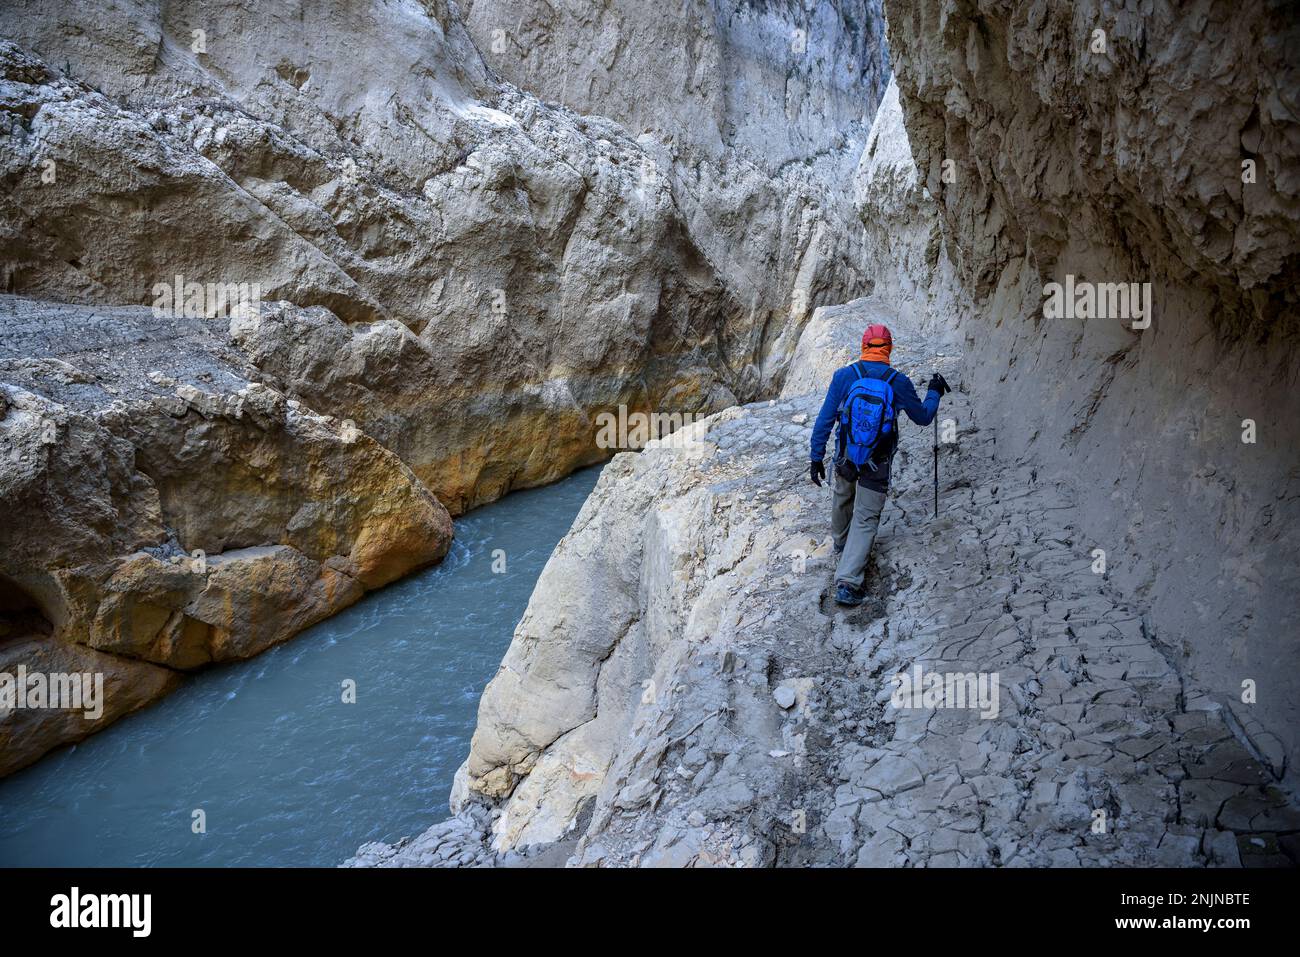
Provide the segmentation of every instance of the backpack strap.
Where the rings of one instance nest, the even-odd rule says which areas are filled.
[[[899,410],[895,401],[892,410],[892,415],[891,422],[893,427],[892,430],[896,436],[897,430],[897,422]],[[897,370],[891,367],[889,373],[883,380],[885,384],[890,385],[892,392],[892,381],[898,373]]]
[[[857,376],[857,382],[870,377],[870,370],[865,369],[862,359],[845,367],[853,369]],[[890,368],[887,376],[883,377],[883,381],[888,385],[897,374],[897,370]],[[839,411],[843,412],[845,401],[841,401]],[[844,399],[847,400],[847,394]]]
[[[869,376],[869,371],[863,368],[863,360],[859,360],[849,365],[857,374],[859,380]],[[887,384],[891,383],[893,378],[898,374],[896,369],[890,367],[887,374],[880,378]]]
[[[867,372],[862,366],[861,361],[857,361],[846,367],[852,369],[857,376],[855,383],[867,377]],[[847,392],[841,401],[838,408],[838,413],[842,414],[848,397]]]

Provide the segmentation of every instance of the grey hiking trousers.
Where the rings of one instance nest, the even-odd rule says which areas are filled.
[[[865,488],[842,477],[838,471],[833,471],[834,481],[832,512],[832,532],[835,549],[842,549],[836,573],[836,581],[860,590],[864,583],[866,566],[877,534],[880,518],[887,497],[885,493]]]

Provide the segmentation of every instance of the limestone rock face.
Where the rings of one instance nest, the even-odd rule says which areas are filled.
[[[773,313],[779,322],[809,303],[843,301],[866,288],[853,278],[861,269],[861,227],[855,222],[848,183],[890,72],[879,0],[807,4],[784,2],[757,5],[729,0],[690,0],[671,11],[635,0],[559,5],[539,0],[475,0],[465,6],[465,23],[487,62],[502,78],[579,112],[611,117],[636,137],[648,160],[639,174],[646,183],[664,183],[685,219],[693,241],[751,311]],[[786,340],[786,352],[797,337],[797,330]]]
[[[21,675],[20,666],[29,673],[102,676],[102,711],[97,716],[86,709],[0,709],[0,776],[5,776],[29,764],[43,754],[61,745],[78,741],[125,715],[164,696],[178,685],[182,677],[177,671],[142,661],[101,653],[82,645],[51,640],[37,632],[30,637],[8,634],[0,638],[0,672],[13,676]]]
[[[1285,266],[1293,255],[1300,184],[1295,164],[1296,63],[1290,53],[1298,28],[1282,3],[1261,3],[1245,11],[1231,3],[1203,0],[1187,10],[1162,9],[1143,12],[1130,5],[982,2],[905,0],[889,10],[889,31],[909,135],[924,186],[938,199],[947,223],[956,226],[962,211],[983,210],[961,230],[965,274],[981,297],[993,291],[1005,267],[1029,251],[1043,274],[1053,275],[1075,236],[1090,236],[1096,249],[1121,247],[1131,260],[1100,264],[1167,281],[1201,279],[1210,294],[1222,297],[1228,329],[1276,319],[1291,301],[1295,278]],[[1252,159],[1253,183],[1243,180],[1245,159]],[[953,159],[951,182],[943,180],[944,159]]]
[[[891,491],[869,568],[867,602],[849,611],[832,603],[835,557],[828,534],[829,492],[809,484],[804,460],[821,390],[726,410],[693,425],[677,447],[662,441],[613,460],[545,569],[500,670],[484,695],[455,816],[396,846],[367,845],[348,863],[369,866],[529,866],[541,861],[579,866],[1185,866],[1280,862],[1266,850],[1300,820],[1262,762],[1237,740],[1231,719],[1203,686],[1177,672],[1142,612],[1107,578],[1091,573],[1076,488],[1000,458],[1000,438],[967,392],[961,358],[874,299],[817,311],[796,354],[791,380],[810,383],[845,359],[867,323],[891,320],[902,370],[941,368],[956,388],[939,410],[961,424],[957,439],[940,447],[941,513],[932,514],[932,433],[903,420]],[[895,676],[923,673],[983,676],[985,693],[928,703],[899,695]],[[1090,830],[1098,807],[1124,824],[1099,835]]]
[[[794,605],[755,599],[754,589],[786,567],[822,566],[829,548],[808,530],[816,510],[795,483],[805,479],[808,435],[826,382],[837,367],[855,359],[862,329],[872,322],[890,322],[899,340],[896,365],[903,370],[933,350],[877,300],[817,310],[797,348],[782,402],[729,409],[632,455],[617,456],[609,465],[540,579],[499,672],[484,692],[467,767],[469,790],[500,804],[493,845],[502,852],[569,838],[586,809],[595,808],[585,845],[623,812],[649,816],[678,783],[688,796],[700,762],[692,759],[683,780],[668,773],[685,740],[694,741],[696,754],[728,758],[715,782],[701,781],[708,800],[740,813],[775,800],[786,782],[770,752],[786,750],[776,710],[805,698],[809,683],[794,672],[785,684],[772,678],[775,660],[756,651],[790,629],[798,633],[820,586],[812,575]],[[774,851],[760,828],[745,828],[735,847],[746,863],[771,863]],[[772,653],[795,659],[784,646]]]
[[[455,817],[403,847],[366,849],[365,863],[465,860],[500,864],[543,846],[580,866],[1080,866],[1281,864],[1298,814],[1283,786],[1295,780],[1297,609],[1297,397],[1296,29],[1281,4],[1196,3],[1177,10],[1133,4],[902,0],[887,7],[897,84],[886,90],[853,179],[873,297],[817,310],[802,334],[779,401],[730,409],[693,426],[694,451],[656,446],[614,460],[545,572],[501,670],[485,693]],[[834,559],[827,536],[829,502],[806,482],[807,431],[830,371],[854,357],[862,327],[878,320],[894,328],[897,363],[917,381],[938,368],[958,390],[941,405],[939,515],[932,513],[930,434],[906,425],[862,607],[846,612],[830,602]],[[1001,702],[988,713],[895,700],[889,677],[914,670],[997,677]],[[1152,283],[1155,314],[1144,328],[1133,314],[1045,311],[1044,290],[1071,277],[1088,283]],[[541,39],[499,51],[503,70],[534,70]],[[575,42],[576,96],[619,101],[585,71]],[[1124,825],[1099,836],[1089,829],[1097,808]],[[491,809],[493,858],[482,855],[482,809]]]
[[[1231,709],[1276,773],[1290,775],[1297,768],[1300,674],[1290,665],[1300,652],[1300,567],[1294,535],[1300,478],[1293,451],[1300,442],[1300,335],[1296,252],[1300,245],[1300,69],[1294,55],[1300,32],[1285,3],[1200,2],[1177,8],[1129,4],[899,0],[888,8],[888,33],[900,94],[901,115],[885,96],[872,141],[908,139],[929,204],[903,176],[892,190],[878,162],[864,155],[857,193],[864,219],[890,224],[889,195],[929,213],[950,267],[885,260],[903,290],[913,281],[955,322],[965,343],[966,375],[986,422],[1000,422],[998,452],[1078,484],[1089,547],[1105,549],[1111,578],[1151,602],[1152,626],[1182,672],[1203,682]],[[1150,283],[1153,316],[1145,329],[1117,309],[1048,315],[1045,292],[1067,283]]]
[[[38,661],[85,661],[108,668],[109,721],[174,687],[173,672],[253,655],[356,601],[363,593],[442,558],[451,543],[451,523],[447,512],[399,459],[368,436],[307,408],[248,376],[256,374],[205,320],[158,318],[149,309],[61,306],[9,296],[0,298],[0,375],[5,381],[5,415],[0,420],[0,495],[7,519],[0,528],[0,615],[9,623],[0,641],[7,663],[35,670]],[[93,727],[48,711],[54,730],[9,735],[5,746],[7,770],[30,762],[54,744],[84,736]]]
[[[862,0],[812,5],[786,1],[758,5],[728,0],[690,0],[672,11],[628,0],[594,4],[552,4],[539,0],[473,0],[463,5],[465,23],[487,62],[505,79],[582,113],[609,116],[636,133],[670,135],[676,144],[716,156],[734,149],[770,171],[836,145],[854,128],[867,128],[889,76],[889,58],[883,42],[884,21],[879,0]]]
[[[873,297],[899,313],[929,338],[949,338],[971,311],[970,295],[956,274],[934,201],[919,175],[904,122],[897,82],[890,78],[853,178],[853,200],[865,230],[864,261],[869,264],[873,278]]]
[[[579,98],[552,95],[558,52],[576,50],[576,25],[543,5],[337,2],[282,5],[205,0],[179,5],[15,0],[0,27],[0,287],[5,293],[0,429],[16,456],[0,469],[5,524],[0,579],[22,613],[9,631],[28,635],[33,613],[45,637],[154,667],[185,669],[257,653],[446,551],[451,514],[606,458],[593,417],[616,408],[705,414],[776,390],[812,309],[860,294],[871,283],[858,262],[863,231],[846,187],[886,72],[875,1],[803,6],[688,5],[675,13],[622,3],[602,33],[641,74]],[[498,17],[553,38],[533,69],[509,69],[486,25]],[[650,82],[699,55],[699,69],[666,100]],[[666,46],[705,29],[698,51]]]
[[[611,407],[706,413],[775,389],[812,307],[860,295],[870,283],[858,264],[861,233],[845,189],[883,83],[879,9],[859,3],[826,6],[814,17],[795,4],[765,12],[687,7],[670,18],[643,4],[623,4],[601,29],[627,62],[607,95],[560,100],[589,117],[542,101],[561,69],[551,54],[570,49],[585,28],[538,6],[475,4],[466,30],[455,7],[443,4],[308,3],[298,14],[216,0],[163,9],[131,3],[104,10],[33,0],[12,16],[0,61],[15,132],[0,149],[0,164],[16,186],[2,201],[9,291],[93,303],[152,303],[154,285],[174,280],[257,284],[263,300],[322,307],[333,315],[248,325],[241,339],[261,369],[320,411],[355,423],[400,456],[453,513],[600,459],[590,417]],[[661,56],[668,36],[687,37],[700,24],[713,24],[697,82],[664,101],[644,72],[673,69]],[[513,85],[496,79],[477,51],[495,48],[488,22],[552,36],[531,69],[508,70],[506,58],[489,55]],[[672,145],[702,135],[701,109],[714,131],[698,149]],[[88,31],[117,33],[121,41],[104,47],[84,42]],[[371,64],[362,80],[354,72],[358,57]]]

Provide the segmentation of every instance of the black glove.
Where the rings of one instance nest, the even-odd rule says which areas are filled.
[[[822,481],[826,476],[825,467],[823,461],[812,461],[810,469],[810,476],[811,480],[816,486],[821,487]]]
[[[936,372],[929,381],[928,388],[937,392],[941,397],[952,390],[942,375]]]

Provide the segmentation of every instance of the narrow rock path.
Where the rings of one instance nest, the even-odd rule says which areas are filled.
[[[705,751],[730,736],[714,778],[738,777],[720,795],[699,780],[700,745],[688,734],[675,773],[671,749],[656,782],[668,781],[656,816],[672,821],[673,806],[688,808],[680,839],[647,847],[649,863],[772,863],[783,865],[934,866],[1086,866],[1288,864],[1300,818],[1260,764],[1230,732],[1222,708],[1199,690],[1185,687],[1140,612],[1116,593],[1075,527],[1071,491],[1039,480],[1033,467],[1002,467],[994,457],[997,433],[977,428],[969,401],[957,394],[945,402],[940,418],[956,426],[956,441],[941,445],[941,514],[933,518],[930,431],[909,426],[870,572],[871,598],[861,609],[843,610],[830,601],[834,559],[827,552],[825,495],[803,486],[798,461],[756,483],[753,502],[792,490],[803,502],[813,549],[802,572],[789,572],[790,556],[775,554],[766,580],[750,582],[753,607],[730,654],[756,660],[772,689],[791,688],[797,700],[777,733],[762,741],[761,722],[739,723],[733,700],[727,734],[713,735]],[[893,706],[894,675],[916,673],[973,675],[998,682],[997,716],[969,708]],[[776,801],[745,769],[744,748],[753,745],[791,766]],[[597,861],[635,860],[647,827],[634,817],[625,830],[641,840],[617,853],[602,843]],[[815,398],[750,414],[799,419],[815,414]],[[820,620],[807,627],[783,627],[811,605]],[[770,841],[771,855],[743,851]]]
[[[1233,736],[1217,703],[1180,680],[1142,615],[1111,587],[1090,543],[1080,539],[1069,489],[1039,482],[1033,467],[999,467],[993,455],[997,434],[968,426],[942,451],[942,512],[936,520],[926,506],[928,456],[914,445],[900,468],[899,493],[883,525],[872,576],[888,597],[865,614],[834,612],[826,652],[841,677],[824,682],[825,702],[809,721],[831,743],[825,776],[809,779],[809,802],[823,812],[810,839],[790,849],[790,862],[825,860],[871,866],[1045,865],[1070,866],[1286,863],[1300,819],[1265,770]],[[997,676],[997,717],[972,708],[897,707],[888,699],[894,674],[914,675],[918,665],[923,673]],[[942,415],[970,422],[969,404],[958,395]]]
[[[870,600],[858,609],[844,610],[830,600],[834,562],[829,539],[829,492],[807,482],[806,448],[820,393],[732,409],[707,420],[696,455],[658,446],[613,460],[556,557],[598,581],[602,562],[635,569],[642,612],[632,629],[646,644],[624,660],[612,649],[599,667],[599,713],[557,741],[559,758],[546,786],[499,808],[473,804],[451,820],[396,848],[369,844],[352,863],[395,865],[568,863],[589,866],[965,866],[1286,865],[1296,856],[1300,815],[1230,726],[1222,706],[1181,679],[1141,610],[1115,591],[1079,530],[1071,489],[995,457],[998,431],[981,423],[970,398],[957,391],[940,408],[941,514],[932,516],[932,431],[906,423],[869,576]],[[893,700],[896,675],[911,675],[970,676],[985,700]],[[537,821],[570,802],[578,809],[562,841],[528,846]],[[915,352],[895,359],[903,370],[954,369],[956,357]],[[632,548],[603,544],[614,527],[643,527]],[[512,836],[498,854],[483,848],[490,830]],[[569,743],[580,733],[593,743],[580,750]]]

